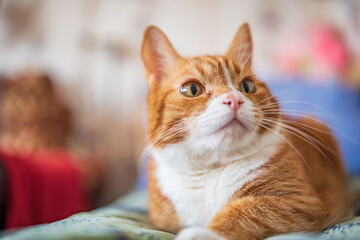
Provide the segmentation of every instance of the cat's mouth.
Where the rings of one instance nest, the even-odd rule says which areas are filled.
[[[231,129],[229,130],[240,127],[245,130],[247,129],[246,127],[241,121],[234,117],[233,119],[220,128],[214,133],[216,133],[226,130]]]

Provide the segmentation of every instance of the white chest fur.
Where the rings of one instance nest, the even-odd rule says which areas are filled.
[[[210,170],[196,171],[181,173],[175,169],[164,164],[158,164],[156,174],[159,186],[163,194],[168,197],[173,204],[178,215],[186,226],[199,226],[206,227],[217,212],[227,203],[234,193],[248,181],[252,180],[258,176],[260,172],[259,168],[269,159],[267,155],[258,158],[231,163],[225,166]]]

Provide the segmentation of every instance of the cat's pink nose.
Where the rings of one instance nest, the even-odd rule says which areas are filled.
[[[230,94],[226,97],[226,100],[222,103],[228,105],[229,105],[230,109],[234,110],[232,111],[237,111],[240,107],[240,105],[244,102],[242,97],[240,96],[242,95],[238,95]]]

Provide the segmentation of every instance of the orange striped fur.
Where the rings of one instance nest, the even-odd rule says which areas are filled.
[[[149,210],[150,218],[154,225],[163,230],[179,234],[177,239],[260,239],[283,233],[305,231],[319,231],[335,223],[347,213],[349,204],[346,191],[345,173],[338,147],[329,128],[312,117],[306,117],[296,120],[287,118],[265,84],[255,76],[251,69],[252,55],[252,41],[248,24],[242,24],[225,55],[209,55],[185,58],[179,55],[161,30],[154,26],[148,27],[144,36],[141,53],[145,68],[149,89],[147,100],[149,139],[151,146],[152,157],[149,163]],[[188,97],[182,94],[180,89],[188,82],[202,86],[204,91],[198,97]],[[234,108],[234,119],[220,128],[218,125],[231,114],[229,109],[235,101],[223,99],[238,99],[239,109]],[[239,86],[246,80],[254,84],[254,92],[247,92]],[[232,171],[232,166],[239,169],[239,178]],[[182,204],[189,198],[196,199],[187,205]],[[213,212],[207,217],[207,211]]]

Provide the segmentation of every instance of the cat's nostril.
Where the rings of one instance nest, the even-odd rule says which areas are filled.
[[[229,105],[230,108],[235,111],[241,107],[239,106],[243,103],[243,99],[240,97],[234,96],[233,95],[229,96],[224,102],[223,100],[223,104],[228,105]]]
[[[230,105],[233,103],[230,101],[224,101],[223,104]]]

